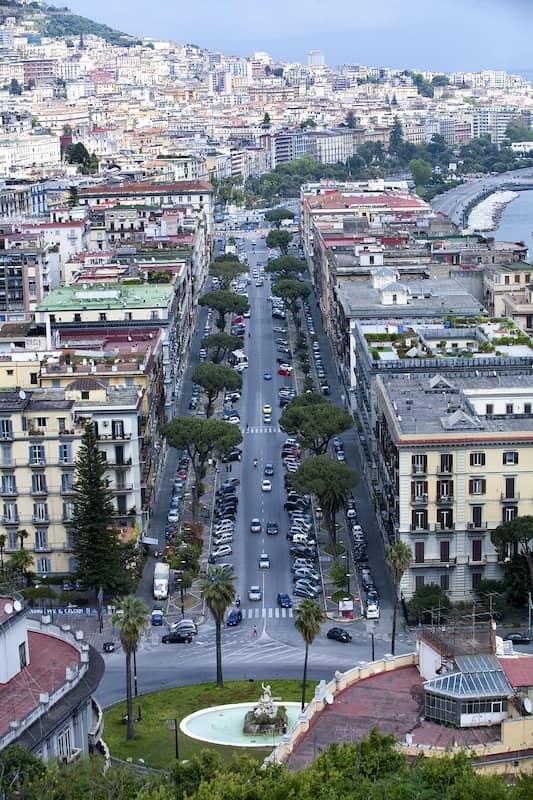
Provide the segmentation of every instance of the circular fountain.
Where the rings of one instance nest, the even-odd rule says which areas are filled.
[[[257,703],[241,703],[215,706],[197,711],[184,718],[180,724],[180,730],[187,736],[213,744],[237,747],[274,747],[280,742],[281,738],[296,720],[300,711],[300,704],[295,702],[289,703],[281,703],[272,699],[270,686],[263,686],[263,692]]]

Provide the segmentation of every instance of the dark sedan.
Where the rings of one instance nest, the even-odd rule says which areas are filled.
[[[172,631],[162,637],[162,643],[192,643],[192,636],[189,632],[183,631]]]
[[[228,615],[226,622],[227,626],[235,626],[239,625],[242,621],[243,616],[241,609],[233,609]]]
[[[341,628],[335,627],[329,629],[327,633],[327,638],[346,643],[352,641],[352,637],[351,634]]]
[[[512,632],[504,635],[504,640],[513,642],[513,644],[522,645],[526,645],[530,644],[531,640],[527,634],[519,632]]]

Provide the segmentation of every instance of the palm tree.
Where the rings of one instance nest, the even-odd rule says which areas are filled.
[[[393,618],[392,633],[392,641],[391,652],[395,656],[395,642],[399,584],[404,573],[408,568],[410,563],[413,559],[412,549],[402,541],[399,540],[389,547],[387,556],[390,563],[394,586]]]
[[[323,613],[320,605],[313,600],[305,598],[296,611],[295,620],[295,626],[302,636],[305,643],[305,652],[303,678],[301,710],[303,711],[306,703],[307,672],[309,648],[318,634],[323,621]]]
[[[34,560],[32,554],[28,551],[24,549],[21,549],[16,551],[11,555],[6,564],[6,568],[11,572],[18,575],[24,579],[24,583],[27,583],[27,574],[30,568],[33,567]]]
[[[127,713],[127,740],[134,739],[133,699],[132,692],[131,658],[136,650],[142,630],[146,624],[146,617],[148,610],[144,603],[137,597],[130,595],[120,601],[112,617],[112,623],[120,629],[120,639],[126,658],[126,691]]]
[[[25,529],[19,529],[17,532],[17,538],[19,539],[20,543],[20,548],[24,550],[24,540],[28,538],[29,536],[29,532]]]
[[[338,512],[345,508],[348,494],[348,490],[341,486],[329,485],[319,499],[325,516],[330,540],[334,553],[335,553],[337,533],[336,526],[336,516]]]
[[[0,572],[4,573],[4,561],[3,557],[4,555],[7,538],[6,534],[0,534]]]
[[[215,621],[216,631],[216,678],[217,688],[223,688],[222,659],[221,634],[221,626],[228,607],[232,604],[235,595],[234,576],[220,566],[210,567],[201,584],[201,590],[205,601]]]

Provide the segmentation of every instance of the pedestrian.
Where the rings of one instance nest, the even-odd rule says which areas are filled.
[[[257,627],[255,624],[253,627],[252,634],[252,638],[257,638],[258,634]]]

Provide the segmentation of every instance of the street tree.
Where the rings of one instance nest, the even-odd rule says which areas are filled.
[[[431,164],[424,160],[416,157],[409,162],[409,168],[411,172],[415,186],[418,188],[423,187],[430,181],[432,173],[432,168]]]
[[[326,451],[332,438],[351,427],[353,421],[349,412],[329,402],[320,394],[316,392],[296,396],[285,408],[279,422],[281,429],[286,433],[296,436],[304,448],[311,450],[316,455],[323,455]]]
[[[301,259],[291,256],[282,256],[277,258],[268,260],[265,269],[268,273],[275,274],[280,278],[294,278],[300,273],[304,272],[306,268],[306,263]]]
[[[167,440],[169,445],[180,450],[186,450],[191,462],[195,477],[195,483],[192,490],[192,505],[193,517],[197,520],[201,490],[201,482],[208,459],[215,453],[222,455],[232,450],[242,442],[242,435],[239,427],[219,419],[203,419],[187,416],[174,418],[163,427],[163,434]]]
[[[351,109],[350,111],[348,111],[345,117],[345,126],[351,129],[355,128],[357,124],[357,120],[355,114]]]
[[[404,142],[402,125],[397,115],[395,116],[389,139],[389,146],[388,148],[389,154],[397,156],[400,155]]]
[[[441,624],[441,617],[450,607],[450,601],[445,591],[441,589],[439,585],[432,583],[428,583],[417,589],[407,604],[409,615],[415,618],[419,622],[425,622],[428,617],[432,623]]]
[[[287,255],[289,243],[292,239],[292,234],[286,230],[270,230],[266,238],[266,244],[269,249],[279,249],[283,255]]]
[[[306,300],[310,293],[309,287],[301,281],[293,279],[280,279],[273,284],[272,289],[272,294],[283,299],[286,307],[290,310],[296,325],[296,320],[300,306],[299,300]]]
[[[225,389],[232,390],[239,390],[242,386],[242,376],[230,367],[218,364],[206,363],[200,363],[196,367],[192,377],[193,382],[197,383],[203,388],[207,395],[206,414],[208,418],[212,415],[214,403],[221,391]]]
[[[508,522],[502,523],[491,532],[491,540],[502,559],[511,554],[513,555],[519,553],[525,557],[529,571],[530,588],[533,590],[533,516],[528,515],[516,517],[516,518]]]
[[[277,207],[279,208],[269,209],[264,215],[265,220],[274,224],[279,231],[279,229],[283,220],[293,220],[295,216],[294,212],[289,209],[285,207]]]
[[[136,651],[142,631],[146,625],[146,621],[148,610],[142,600],[132,595],[128,595],[117,603],[112,618],[112,624],[120,630],[120,641],[125,655],[126,677],[126,706],[127,710],[126,729],[126,739],[131,741],[134,737],[134,722],[133,705],[132,674],[131,665],[132,657]]]
[[[201,342],[201,346],[207,349],[211,354],[211,359],[216,365],[223,361],[227,353],[242,348],[242,340],[235,336],[223,332],[208,335],[202,338]]]
[[[124,568],[125,551],[119,541],[118,532],[113,523],[114,509],[106,475],[108,467],[103,453],[98,449],[95,429],[93,423],[86,423],[75,466],[73,530],[74,550],[77,564],[76,573],[86,586],[96,589],[102,587],[105,591],[116,590],[120,587],[127,588],[122,581],[127,572]]]
[[[199,304],[214,309],[217,313],[216,325],[221,332],[226,328],[226,317],[229,313],[242,314],[249,309],[249,304],[247,298],[224,289],[209,291],[199,299]]]
[[[225,259],[220,261],[217,260],[211,264],[209,271],[210,275],[218,279],[221,290],[229,290],[232,282],[247,269],[235,256],[232,260]]]
[[[391,654],[395,656],[396,632],[397,616],[399,587],[403,574],[408,568],[410,563],[413,559],[413,554],[411,548],[404,542],[399,540],[389,547],[387,555],[391,568],[391,572],[394,585],[393,612]]]
[[[18,529],[17,532],[17,537],[19,540],[21,550],[22,549],[24,549],[24,542],[29,536],[29,532],[25,529]]]
[[[322,509],[332,547],[335,549],[336,543],[336,516],[339,510],[345,506],[347,498],[358,481],[358,474],[346,464],[340,462],[328,455],[324,454],[307,458],[292,476],[292,482],[296,491],[315,495]]]
[[[27,586],[29,574],[34,566],[34,557],[28,550],[21,548],[12,554],[7,561],[5,566],[6,572],[12,576],[18,584],[20,583]]]
[[[234,575],[220,566],[214,566],[209,568],[201,583],[201,591],[207,606],[215,621],[216,641],[216,682],[217,688],[223,688],[221,628],[227,610],[233,602],[235,595]]]
[[[6,800],[12,800],[16,798],[27,798],[31,796],[31,792],[24,791],[24,784],[28,789],[44,775],[47,769],[42,759],[34,754],[26,747],[17,743],[12,743],[0,751],[0,796]],[[38,789],[34,797],[44,797]]]
[[[324,619],[323,611],[318,603],[311,599],[305,598],[295,612],[295,627],[304,639],[305,647],[304,666],[303,670],[302,689],[301,710],[304,710],[306,702],[307,674],[309,649],[319,632]]]
[[[4,573],[4,556],[7,540],[7,535],[3,533],[0,536],[0,573]]]
[[[265,130],[266,129],[270,128],[271,122],[271,118],[268,112],[265,112],[263,118],[262,122],[262,126]]]

